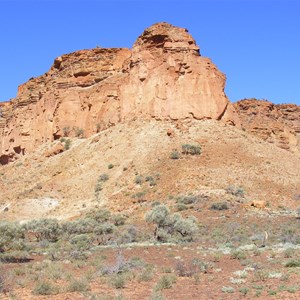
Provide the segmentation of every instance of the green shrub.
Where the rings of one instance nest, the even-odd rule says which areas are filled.
[[[111,212],[109,210],[105,209],[96,209],[91,211],[87,214],[87,218],[88,217],[100,223],[102,223],[108,221],[111,217]]]
[[[132,198],[138,199],[139,202],[143,201],[144,199],[145,194],[146,196],[146,192],[144,191],[142,192],[137,192],[136,194],[132,195]]]
[[[201,153],[201,146],[199,145],[183,144],[182,147],[182,152],[185,154],[196,155],[200,155]]]
[[[135,178],[135,183],[138,184],[142,184],[143,182],[143,177],[141,175],[137,175]]]
[[[120,226],[125,224],[126,218],[125,216],[121,214],[116,214],[118,215],[114,215],[112,218],[112,220],[115,226]]]
[[[54,285],[47,281],[41,281],[37,283],[33,291],[33,294],[40,295],[53,295],[58,293],[58,290]]]
[[[99,182],[104,182],[108,180],[109,178],[110,177],[106,174],[104,173],[100,175],[98,179]]]
[[[67,221],[62,224],[62,230],[64,234],[69,236],[72,235],[78,235],[82,234],[91,233],[93,232],[98,223],[94,219],[87,217],[85,218],[72,221]]]
[[[230,186],[226,188],[226,192],[228,192],[226,193],[239,197],[237,196],[244,197],[244,191],[242,187]]]
[[[64,144],[64,148],[65,150],[69,150],[71,145],[71,140],[70,139],[66,139]]]
[[[76,246],[76,249],[81,250],[86,250],[90,248],[91,244],[91,237],[87,234],[79,234],[81,235],[77,235],[73,236],[70,240],[70,243],[75,246]]]
[[[173,159],[179,159],[180,158],[180,154],[177,150],[173,150],[170,155],[170,158]]]
[[[146,267],[140,274],[139,274],[137,278],[138,282],[147,282],[152,280],[153,278],[153,267],[151,266]]]
[[[70,292],[85,292],[91,289],[86,281],[87,280],[79,279],[72,279],[68,286],[67,287],[67,291]]]
[[[0,260],[1,262],[10,263],[21,263],[29,261],[29,253],[25,251],[13,251],[12,250],[2,253],[0,253]]]
[[[145,180],[147,183],[148,181],[150,186],[155,186],[156,184],[156,179],[155,181],[154,177],[150,176],[147,176],[146,175]]]
[[[173,288],[172,287],[175,282],[176,284],[176,276],[172,274],[173,275],[163,275],[160,279],[156,286],[156,290],[160,290]]]
[[[24,234],[24,228],[20,225],[17,223],[2,221],[0,221],[0,253],[3,252],[13,249],[17,249],[22,250],[18,247],[19,243],[21,245],[25,237]]]
[[[84,137],[84,130],[83,129],[78,127],[74,127],[73,130],[74,128],[75,135],[76,137],[80,137],[80,138]]]
[[[94,232],[95,234],[100,235],[105,234],[109,234],[113,232],[115,228],[115,226],[113,224],[106,222],[105,223],[99,224],[96,226],[95,225]]]
[[[199,196],[190,195],[188,196],[181,196],[176,199],[177,204],[178,203],[181,203],[186,205],[193,204],[199,201]]]
[[[177,211],[183,211],[188,209],[189,207],[186,205],[182,203],[178,203],[176,206]]]
[[[124,275],[122,274],[118,274],[116,275],[111,277],[110,279],[110,283],[114,288],[119,289],[124,288],[126,283],[126,279]]]
[[[197,225],[195,223],[195,219],[191,218],[184,218],[178,213],[170,214],[170,210],[164,205],[156,205],[151,211],[147,213],[145,217],[146,221],[156,224],[156,227],[154,232],[154,236],[157,240],[162,242],[166,242],[172,239],[174,242],[192,241],[198,229]]]
[[[300,260],[292,259],[294,260],[289,260],[285,265],[285,267],[290,267],[288,268],[295,267],[300,267]]]
[[[229,209],[227,202],[217,202],[215,203],[214,203],[211,205],[211,209],[214,210],[225,210]]]
[[[112,169],[114,166],[114,165],[110,163],[108,166],[108,169]]]
[[[247,258],[246,253],[240,250],[235,250],[231,255],[232,258],[235,259],[242,260]]]
[[[103,188],[102,184],[108,180],[109,178],[110,177],[106,174],[104,173],[102,174],[98,177],[97,182],[95,186],[95,189],[94,190],[96,199],[98,199],[99,195],[100,192]]]
[[[70,134],[71,130],[69,126],[67,126],[62,129],[64,137],[68,137]]]
[[[58,240],[62,233],[61,227],[57,220],[55,219],[42,219],[38,220],[33,220],[26,224],[26,229],[31,231],[35,236],[37,240],[38,241],[47,240],[50,242],[55,242]]]

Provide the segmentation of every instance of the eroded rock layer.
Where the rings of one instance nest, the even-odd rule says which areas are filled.
[[[292,104],[284,104],[276,105],[266,100],[248,99],[244,99],[234,104],[236,110],[241,120],[242,128],[251,133],[258,136],[267,141],[275,144],[281,148],[297,153],[300,153],[300,106]]]
[[[224,93],[225,77],[209,59],[201,56],[199,52],[199,48],[187,30],[164,23],[158,23],[145,30],[135,43],[132,49],[108,49],[98,48],[90,50],[82,50],[56,58],[50,70],[40,77],[31,79],[19,87],[17,97],[9,102],[0,104],[0,163],[4,164],[27,152],[31,152],[41,143],[68,135],[83,135],[88,136],[114,124],[139,117],[162,119],[183,119],[188,118],[203,119],[207,118],[216,119],[221,119],[232,124],[239,123],[234,109]]]

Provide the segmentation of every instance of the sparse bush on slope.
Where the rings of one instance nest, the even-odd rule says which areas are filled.
[[[162,242],[175,241],[181,242],[188,241],[192,241],[198,229],[194,218],[184,218],[178,213],[171,214],[169,208],[164,205],[156,205],[151,211],[147,213],[145,217],[146,221],[152,223],[156,224],[154,235],[155,239]]]

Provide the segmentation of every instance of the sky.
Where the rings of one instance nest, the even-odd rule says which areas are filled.
[[[148,27],[158,22],[168,22],[176,26],[187,28],[200,47],[200,54],[210,58],[227,77],[225,92],[232,102],[246,98],[266,99],[275,103],[294,103],[300,105],[300,1],[296,0],[97,0],[0,0],[0,54],[1,60],[0,83],[0,101],[5,101],[16,96],[18,86],[31,78],[41,75],[49,70],[55,58],[61,55],[78,50],[99,47],[124,47],[131,48],[138,36]]]

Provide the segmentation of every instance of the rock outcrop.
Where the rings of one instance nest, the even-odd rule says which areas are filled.
[[[266,100],[248,99],[244,99],[234,104],[236,110],[239,115],[243,129],[271,143],[275,144],[279,147],[296,153],[300,153],[300,106],[292,104],[284,104],[276,105]]]
[[[208,118],[227,121],[232,124],[238,124],[239,120],[232,105],[228,100],[224,92],[225,77],[209,59],[201,56],[199,52],[199,48],[187,30],[164,23],[158,23],[145,30],[135,43],[132,50],[119,48],[109,49],[98,48],[90,50],[83,50],[61,56],[55,59],[54,63],[48,72],[37,78],[32,78],[27,82],[19,87],[17,97],[7,103],[1,103],[0,110],[0,163],[4,164],[27,152],[31,152],[41,143],[57,139],[63,136],[82,134],[89,136],[114,124],[139,117],[176,120],[188,118],[203,119]]]

